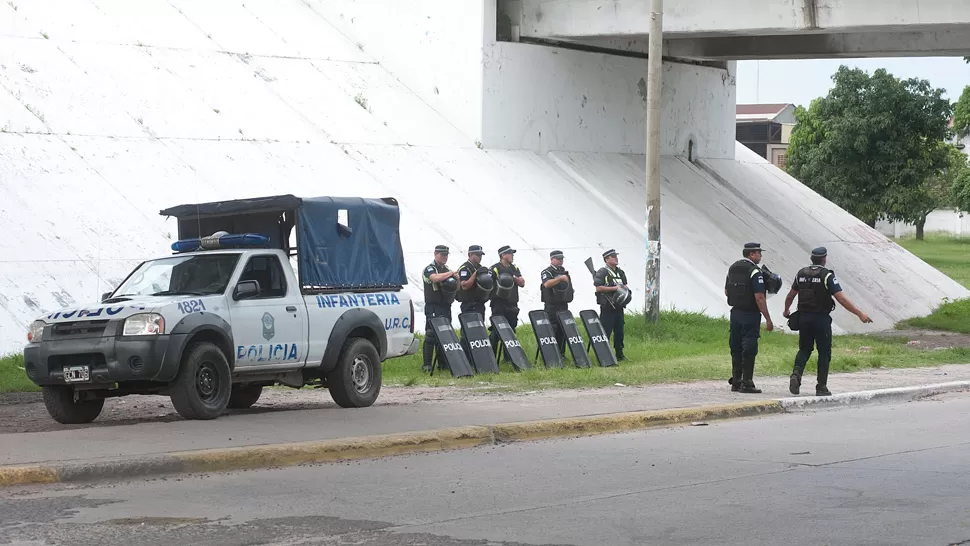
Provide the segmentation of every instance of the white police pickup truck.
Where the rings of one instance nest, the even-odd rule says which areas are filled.
[[[341,407],[368,407],[376,401],[382,384],[382,360],[416,353],[413,302],[403,290],[406,279],[398,229],[400,213],[395,199],[332,198],[302,198],[282,196],[180,206],[160,212],[179,220],[179,240],[172,245],[175,254],[143,262],[113,291],[105,294],[99,304],[53,311],[30,324],[24,356],[25,371],[30,380],[42,387],[45,404],[53,419],[64,424],[88,423],[99,417],[105,398],[133,394],[168,394],[177,412],[186,419],[214,419],[228,408],[247,408],[257,401],[263,388],[277,383],[297,388],[316,383],[327,388]],[[289,259],[296,255],[296,272]]]

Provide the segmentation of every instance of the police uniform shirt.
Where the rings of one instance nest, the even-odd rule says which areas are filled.
[[[548,281],[553,279],[565,273],[566,269],[563,267],[559,267],[552,265],[541,271],[541,275],[540,290],[543,295],[547,291],[556,289],[555,287],[549,288],[545,288],[544,284]],[[555,302],[557,303],[543,302],[549,304],[563,306],[568,305],[564,302]]]
[[[426,267],[423,273],[423,279],[425,286],[425,303],[444,303],[445,301],[443,294],[440,290],[440,286],[435,286],[437,285],[430,280],[430,275],[438,273],[442,273],[450,271],[445,264],[440,265],[436,262],[432,262],[429,266]],[[436,293],[436,297],[430,295]]]
[[[502,262],[497,262],[490,268],[494,277],[496,285],[495,286],[497,289],[499,276],[503,273],[508,273],[512,275],[514,279],[522,276],[520,270],[514,263],[507,267],[502,264]],[[511,295],[507,298],[503,298],[496,295],[494,291],[493,291],[491,300],[507,301],[514,304],[519,302],[518,285],[513,282]]]
[[[829,294],[832,296],[842,291],[842,289],[833,271],[829,270],[826,276],[825,283],[826,288]],[[791,286],[798,290],[800,287],[798,276],[797,274]],[[815,267],[822,267],[820,266],[812,266]]]
[[[756,268],[753,274],[750,278],[751,288],[754,294],[762,293],[766,293],[766,288],[762,271],[757,266],[754,262],[746,258],[742,259],[749,262],[756,267]],[[728,289],[729,277],[725,276],[725,289]]]
[[[594,278],[594,286],[613,286],[619,284],[627,284],[627,279],[624,271],[618,267],[614,270],[610,270],[609,266],[604,266],[598,270]],[[619,283],[615,282],[618,280],[620,281]]]
[[[459,281],[462,282],[466,281],[470,278],[472,273],[482,266],[477,266],[473,265],[470,261],[467,261],[461,265],[459,269]]]
[[[566,271],[564,267],[559,267],[551,265],[543,270],[541,274],[541,284],[544,285],[548,281],[560,275]]]

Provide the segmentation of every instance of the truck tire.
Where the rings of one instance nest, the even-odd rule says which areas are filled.
[[[103,398],[81,401],[75,401],[74,396],[75,392],[72,387],[57,385],[44,385],[42,389],[42,396],[49,415],[57,422],[63,424],[84,424],[92,422],[100,415],[105,402]]]
[[[382,379],[382,367],[378,351],[369,340],[361,338],[351,338],[346,340],[343,346],[335,368],[327,377],[328,388],[333,399],[339,406],[346,408],[369,407],[375,402],[380,392]]]
[[[228,405],[232,387],[230,370],[226,356],[215,344],[208,342],[196,342],[188,346],[185,352],[170,395],[173,405],[178,413],[185,419],[209,420],[219,417]]]
[[[227,407],[231,409],[248,409],[257,402],[261,395],[263,389],[263,385],[257,385],[235,384],[232,388]]]

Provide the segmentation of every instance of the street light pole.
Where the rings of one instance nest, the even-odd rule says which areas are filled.
[[[660,260],[661,256],[660,235],[661,206],[660,139],[660,115],[663,35],[662,37],[663,0],[651,0],[651,19],[648,49],[646,136],[646,178],[647,200],[646,211],[647,243],[645,279],[645,314],[648,323],[656,323],[659,318],[660,296]]]

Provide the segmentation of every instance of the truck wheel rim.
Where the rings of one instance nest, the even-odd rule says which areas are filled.
[[[204,401],[209,401],[215,398],[218,385],[218,377],[212,364],[207,362],[201,365],[197,373],[196,380],[196,387],[201,397]]]
[[[356,391],[361,394],[365,393],[370,389],[371,385],[370,363],[368,358],[358,354],[354,359],[352,367],[352,378]]]

